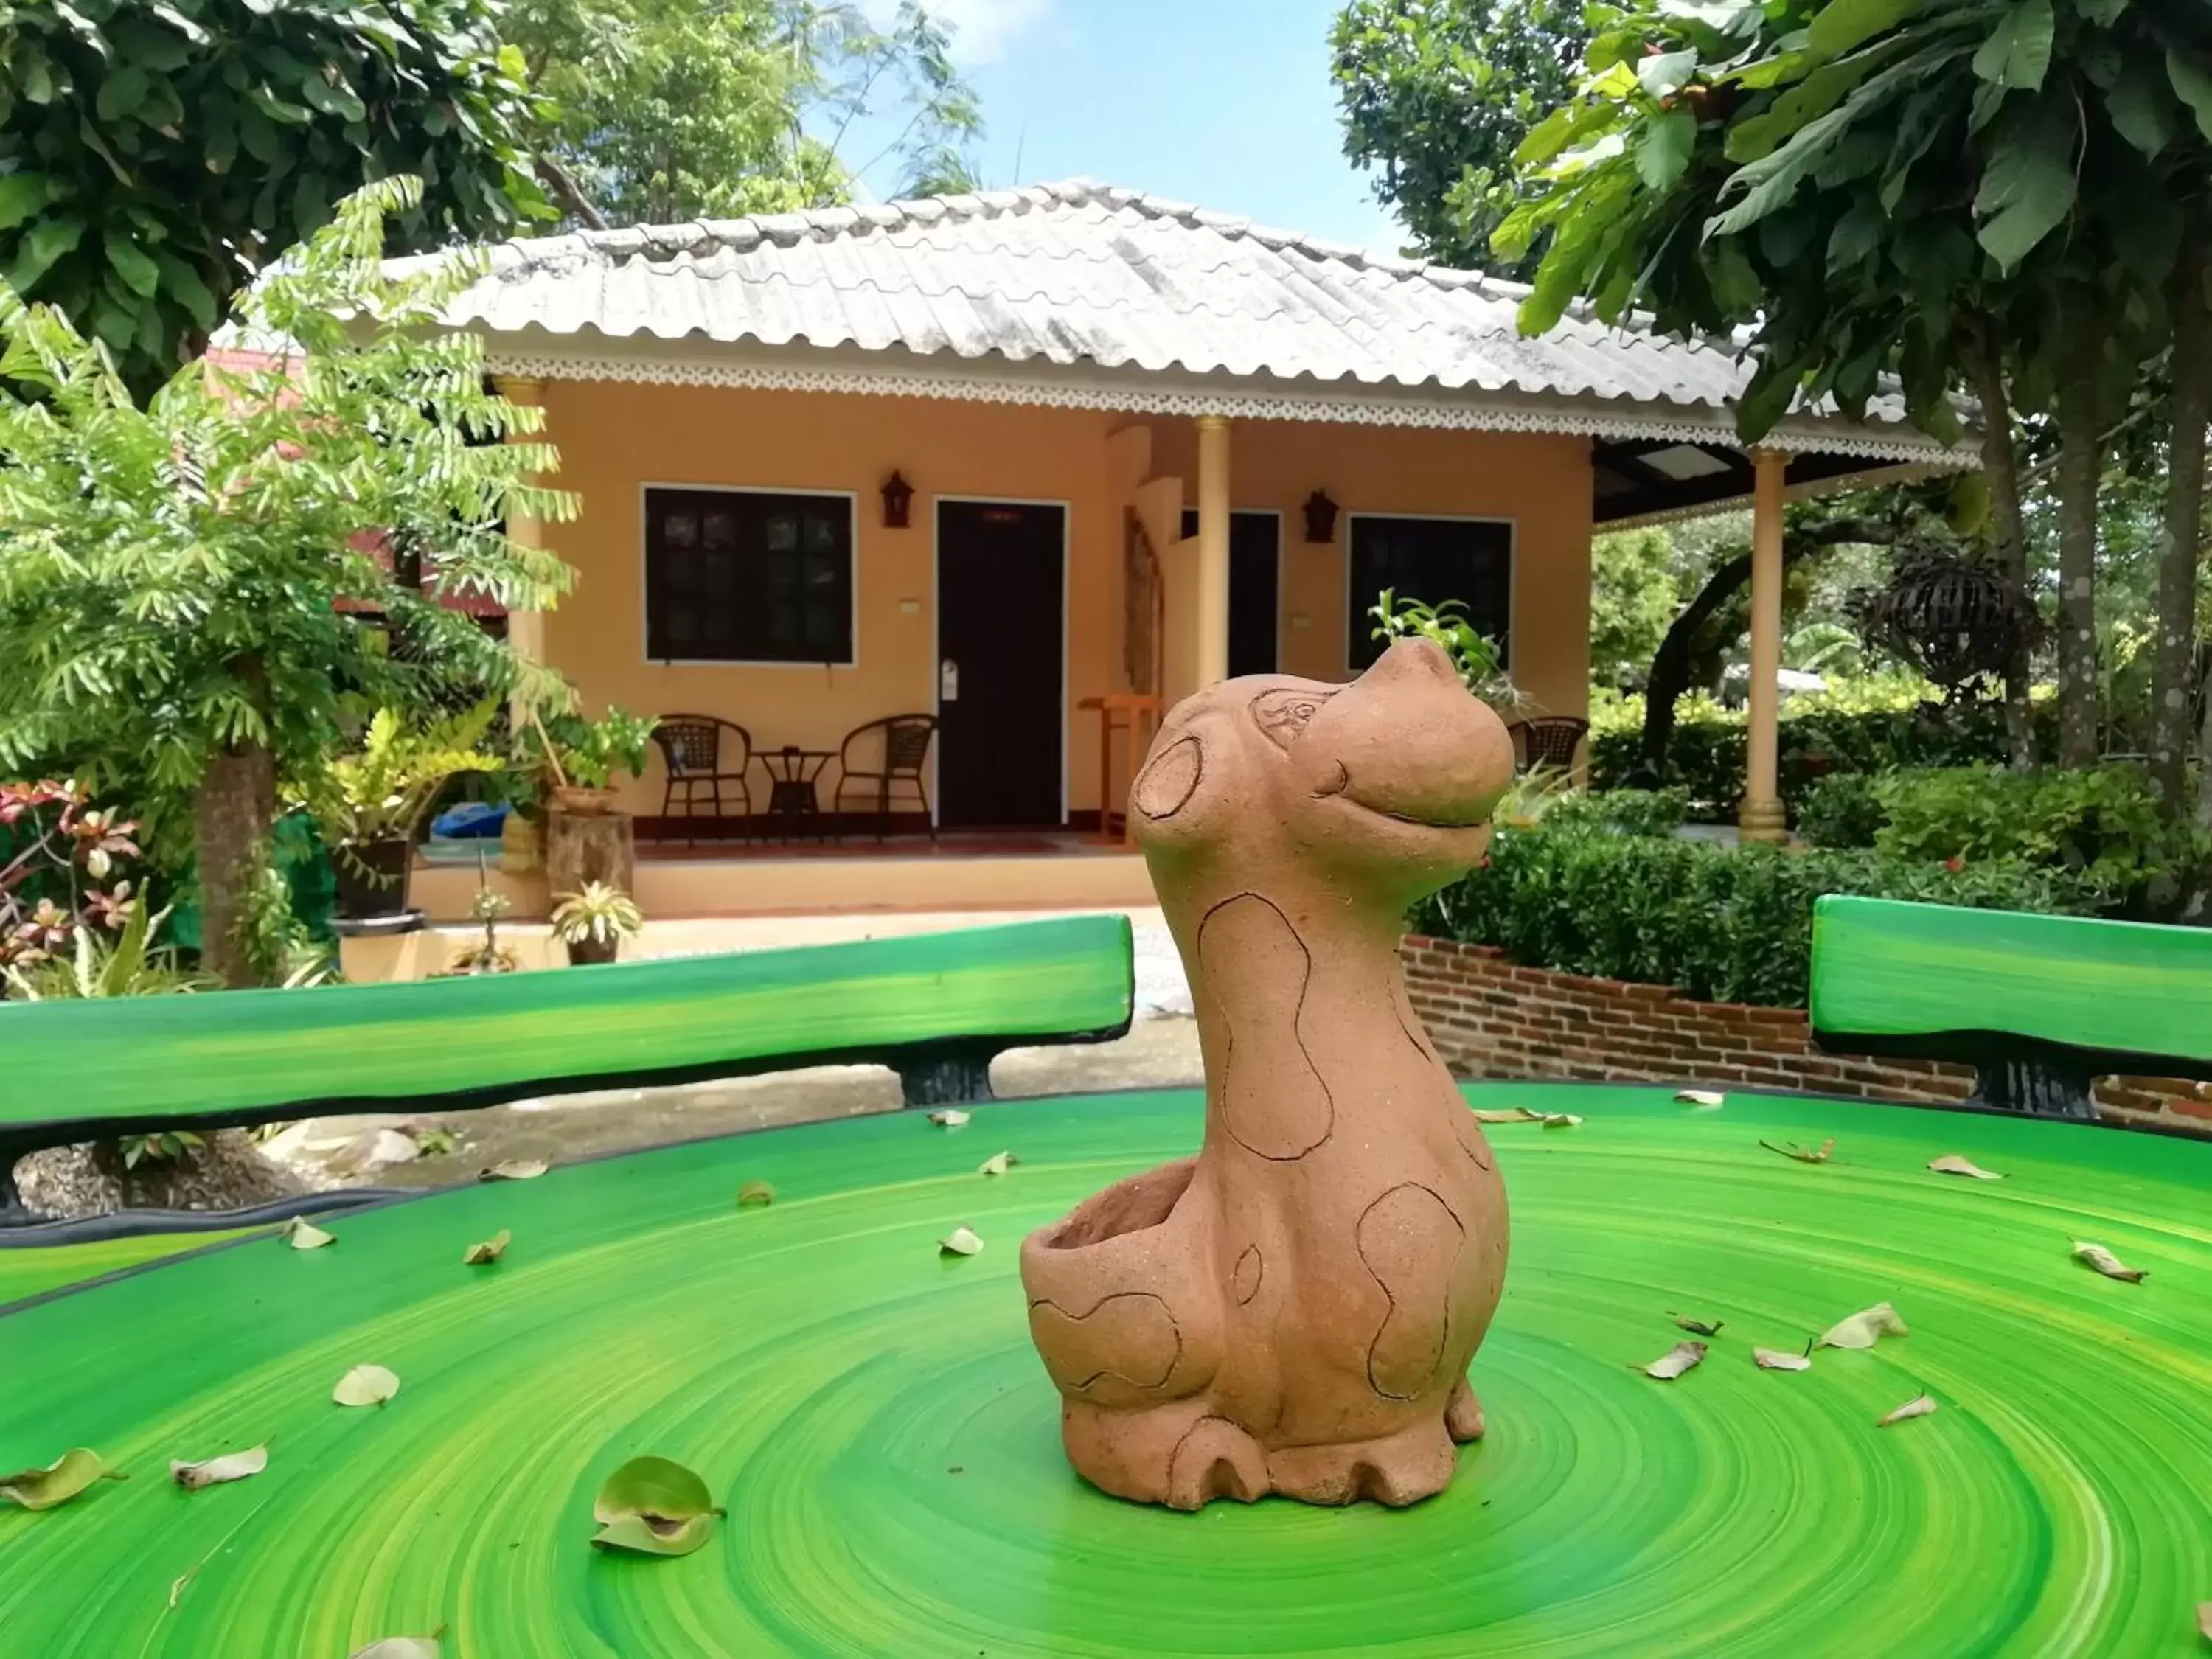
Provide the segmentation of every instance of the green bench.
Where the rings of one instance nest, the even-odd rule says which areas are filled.
[[[1815,905],[1810,1018],[1816,1043],[1832,1053],[1950,1060],[1973,1065],[1979,1074],[1973,1104],[2041,1115],[2094,1118],[2094,1079],[2112,1074],[2212,1079],[2212,930],[1830,896]]]
[[[422,982],[121,1000],[0,1003],[0,1066],[13,1078],[44,1081],[0,1094],[0,1225],[27,1221],[12,1180],[15,1160],[44,1146],[164,1130],[241,1127],[314,1115],[489,1106],[551,1093],[714,1079],[818,1063],[882,1063],[898,1072],[909,1107],[987,1098],[991,1058],[1010,1046],[1106,1041],[1127,1030],[1133,1002],[1132,940],[1127,916],[1097,915],[833,945]]]

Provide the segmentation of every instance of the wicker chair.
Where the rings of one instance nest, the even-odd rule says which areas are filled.
[[[923,780],[928,750],[939,726],[936,715],[911,714],[891,716],[858,727],[844,739],[840,754],[840,775],[832,809],[841,831],[848,799],[872,804],[878,842],[883,842],[890,826],[894,793],[909,791],[923,815],[929,819],[929,837],[933,844],[938,836]]]
[[[1562,770],[1571,769],[1590,722],[1581,718],[1547,716],[1514,722],[1509,727],[1521,769],[1526,772],[1545,766]]]
[[[684,816],[688,821],[699,816],[702,791],[711,805],[716,820],[727,817],[724,798],[725,787],[732,788],[744,816],[750,817],[752,807],[746,775],[754,749],[750,732],[734,723],[708,715],[680,714],[661,716],[651,736],[664,758],[667,776],[661,817],[673,817],[680,791]],[[724,738],[726,732],[734,748],[733,769],[725,763]],[[686,835],[687,844],[696,844],[696,835]]]

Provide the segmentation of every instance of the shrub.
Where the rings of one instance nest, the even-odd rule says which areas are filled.
[[[1831,849],[1871,848],[1887,818],[1877,793],[1879,781],[1874,775],[1839,772],[1816,781],[1805,793],[1798,808],[1797,830],[1802,837],[1814,847]]]
[[[1596,793],[1577,793],[1558,799],[1542,817],[1547,827],[1591,827],[1628,836],[1671,836],[1686,820],[1689,806],[1688,792],[1680,788],[1653,791],[1626,788]]]
[[[2102,909],[2100,889],[2082,875],[2002,860],[1958,868],[1869,851],[1795,853],[1757,845],[1733,850],[1679,837],[1623,835],[1582,823],[1498,831],[1485,866],[1424,906],[1413,920],[1417,931],[1502,948],[1516,962],[1576,974],[1677,987],[1696,999],[1799,1007],[1808,997],[1813,902],[1824,894],[1842,893],[1983,908],[2094,914]]]

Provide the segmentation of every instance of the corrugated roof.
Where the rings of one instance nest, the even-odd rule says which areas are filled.
[[[915,354],[923,356],[1323,384],[1385,391],[1604,399],[1661,408],[1725,410],[1747,386],[1752,365],[1729,343],[1691,343],[1605,324],[1581,307],[1542,337],[1522,337],[1516,323],[1526,287],[1475,273],[1360,251],[1091,180],[779,216],[517,240],[491,249],[489,274],[459,301],[452,319],[506,336],[544,333]],[[1869,423],[1894,428],[1905,412],[1893,398],[1869,410]]]

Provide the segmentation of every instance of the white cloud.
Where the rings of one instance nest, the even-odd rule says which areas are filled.
[[[988,63],[1000,58],[1013,38],[1048,14],[1054,0],[926,0],[925,9],[937,21],[950,27],[953,33],[953,56],[964,65]],[[879,22],[887,21],[897,8],[897,0],[868,0],[867,9]]]

